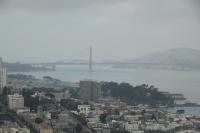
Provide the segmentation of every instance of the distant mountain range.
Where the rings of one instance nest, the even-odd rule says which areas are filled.
[[[198,50],[190,48],[185,48],[175,48],[160,52],[157,52],[143,56],[143,57],[131,60],[129,60],[129,62],[136,63],[138,64],[120,65],[122,66],[118,65],[117,67],[135,68],[139,68],[162,69],[169,69],[188,70],[200,70],[200,50]]]

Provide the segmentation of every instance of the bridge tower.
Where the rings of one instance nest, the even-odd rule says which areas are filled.
[[[93,65],[92,58],[92,47],[90,47],[89,60],[89,72],[92,72],[93,71],[92,66]]]

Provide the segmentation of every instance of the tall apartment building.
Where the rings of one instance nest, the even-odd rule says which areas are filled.
[[[95,81],[88,80],[86,81],[80,81],[80,97],[85,100],[91,101],[95,101],[98,100],[98,99],[101,95],[101,87],[100,83],[99,83]]]
[[[15,95],[8,95],[8,103],[9,109],[17,109],[25,107],[24,106],[24,97],[23,96],[18,94],[13,94]]]
[[[0,94],[2,94],[3,90],[3,89],[6,85],[7,81],[7,74],[6,67],[4,65],[2,58],[0,58]]]

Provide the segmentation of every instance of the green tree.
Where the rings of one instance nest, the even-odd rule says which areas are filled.
[[[75,128],[76,132],[78,133],[83,129],[81,125],[78,123]]]
[[[40,118],[36,118],[35,121],[35,123],[39,124],[43,122],[43,119]]]
[[[39,96],[33,97],[31,96],[35,93],[31,90],[27,89],[23,89],[22,92],[22,94],[24,98],[24,102],[25,106],[30,107],[31,110],[35,110],[36,112],[37,108],[38,104],[39,106]]]
[[[140,85],[136,86],[133,86],[127,83],[120,83],[120,84],[113,82],[103,82],[102,85],[103,96],[110,96],[114,97],[119,98],[123,101],[133,105],[136,104],[147,104],[151,105],[162,104],[164,105],[172,103],[172,99],[171,98],[166,96],[160,92],[159,93],[158,89],[153,86],[149,86],[145,84]]]
[[[108,114],[104,113],[99,116],[100,122],[105,123],[106,123],[106,119],[107,115]]]

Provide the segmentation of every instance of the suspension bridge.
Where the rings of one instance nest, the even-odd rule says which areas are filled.
[[[72,56],[70,59],[72,60],[63,60],[54,62],[42,63],[36,63],[31,65],[35,66],[44,67],[52,69],[56,69],[56,66],[63,65],[87,65],[88,67],[88,69],[91,73],[93,70],[93,66],[96,65],[110,65],[121,66],[132,65],[130,66],[138,68],[141,67],[160,67],[165,67],[169,65],[170,64],[160,63],[152,63],[134,62],[126,61],[118,57],[114,56],[113,56],[109,54],[109,56],[111,56],[115,58],[115,60],[99,61],[95,61],[93,57],[93,49],[91,46],[89,49],[88,59],[83,61],[84,60],[73,60]],[[189,68],[191,67],[196,67],[200,68],[200,65],[188,64],[177,64],[175,65],[181,69]],[[80,51],[81,55],[79,56],[81,56],[84,54],[81,52]],[[104,54],[107,52],[103,52]]]
[[[64,65],[88,65],[88,67],[89,71],[93,71],[93,65],[114,65],[131,64],[145,64],[143,63],[138,63],[126,62],[122,59],[118,57],[114,56],[110,54],[108,54],[105,52],[103,52],[105,56],[105,54],[106,54],[113,58],[114,58],[114,60],[100,61],[95,61],[93,57],[93,47],[90,47],[89,50],[89,58],[87,60],[81,61],[83,60],[80,60],[76,61],[78,60],[73,61],[72,57],[70,61],[68,60],[69,61],[63,60],[54,62],[42,63],[35,63],[31,65],[36,66],[51,68],[54,69],[57,67],[55,66]]]

